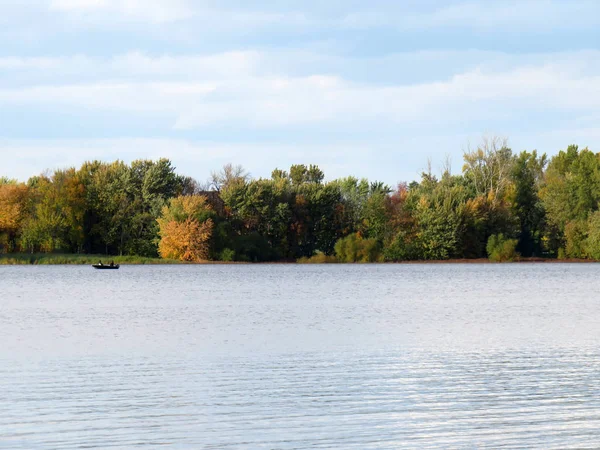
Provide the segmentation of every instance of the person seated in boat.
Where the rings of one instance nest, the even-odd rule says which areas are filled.
[[[114,267],[114,261],[111,261],[110,263],[110,267]]]
[[[100,259],[98,264],[99,266],[103,266],[103,264],[101,260]]]

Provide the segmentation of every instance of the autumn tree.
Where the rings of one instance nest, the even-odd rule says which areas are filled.
[[[0,252],[8,252],[13,251],[16,247],[16,241],[27,213],[26,206],[28,195],[28,187],[24,184],[11,182],[7,179],[5,180],[0,180]]]
[[[163,208],[161,216],[157,220],[160,229],[158,233],[160,240],[158,246],[159,253],[162,258],[196,262],[207,260],[209,256],[209,243],[213,228],[213,222],[210,217],[211,209],[205,196],[197,195],[181,196],[174,198]]]
[[[26,220],[24,221],[21,236],[21,246],[28,251],[40,251],[45,252],[62,251],[70,253],[77,253],[83,251],[84,237],[85,188],[80,179],[78,173],[74,168],[63,170],[57,170],[50,174],[34,177],[29,180],[31,203]]]
[[[78,169],[57,170],[33,177],[26,184],[0,177],[0,252],[22,250],[119,254],[168,257],[194,261],[206,259],[253,261],[292,260],[317,254],[333,255],[337,247],[344,260],[364,260],[354,249],[367,248],[370,260],[382,253],[387,260],[466,258],[484,258],[490,249],[503,252],[517,240],[516,252],[524,256],[549,255],[600,259],[600,155],[573,145],[554,156],[548,164],[545,156],[533,151],[514,155],[503,139],[491,138],[465,153],[462,174],[452,174],[448,162],[439,178],[429,168],[418,181],[402,184],[393,193],[384,183],[351,177],[326,182],[324,174],[317,165],[296,164],[285,170],[275,169],[269,179],[252,179],[242,167],[229,164],[213,174],[210,185],[200,185],[192,178],[179,175],[168,159],[108,163],[99,161],[86,162]]]
[[[386,235],[384,243],[384,255],[386,260],[391,261],[397,261],[417,259],[419,257],[416,242],[416,238],[417,228],[415,219],[413,215],[413,197],[411,194],[409,185],[406,183],[401,183],[397,186],[397,190],[390,195],[387,203],[388,215],[389,219],[386,225]],[[418,183],[415,183],[414,188],[418,188]]]

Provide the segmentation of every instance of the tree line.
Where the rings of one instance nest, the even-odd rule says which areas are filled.
[[[384,183],[350,176],[326,182],[324,173],[315,165],[294,165],[288,170],[274,169],[270,178],[253,179],[239,166],[227,165],[204,184],[178,174],[169,159],[106,163],[98,161],[84,163],[79,169],[70,168],[32,177],[25,183],[0,177],[0,253],[23,252],[45,252],[153,256],[190,261],[212,260],[233,261],[331,261],[354,262],[458,259],[489,257],[494,260],[510,260],[519,256],[600,259],[600,155],[573,145],[550,159],[534,151],[515,154],[501,138],[484,139],[476,149],[465,152],[461,175],[453,175],[447,166],[438,177],[427,169],[418,182],[401,183],[393,189]]]

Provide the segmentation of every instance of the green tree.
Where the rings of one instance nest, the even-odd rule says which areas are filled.
[[[545,154],[538,156],[536,150],[531,153],[524,151],[517,157],[514,165],[512,175],[514,182],[513,211],[519,221],[518,252],[524,256],[539,256],[542,252],[542,234],[544,226],[545,211],[538,194],[540,188],[543,181],[544,169],[547,163]]]
[[[539,194],[543,206],[546,212],[546,220],[547,224],[544,237],[550,252],[556,254],[563,245],[571,248],[565,252],[569,255],[580,254],[578,242],[580,231],[584,227],[590,214],[597,211],[600,198],[600,157],[587,149],[579,150],[577,146],[571,145],[566,151],[562,151],[552,158],[548,166]]]
[[[90,232],[91,237],[96,241],[98,246],[95,251],[108,254],[124,254],[126,245],[131,238],[131,221],[135,214],[135,210],[130,193],[130,174],[129,167],[121,161],[117,161],[111,164],[100,164],[93,173],[88,194],[92,204],[94,221],[91,225]]]
[[[23,247],[31,251],[36,250],[50,252],[59,250],[74,253],[83,251],[84,236],[85,189],[75,168],[65,170],[56,170],[52,175],[36,177],[30,181],[31,189],[31,200],[29,214],[23,225],[21,241]]]
[[[600,260],[600,211],[596,211],[591,213],[588,219],[587,228],[587,235],[584,242],[585,250],[585,256],[595,260]]]
[[[300,165],[295,165],[291,166],[289,173],[289,177],[294,185],[299,185],[305,183],[312,183],[321,184],[324,179],[324,173],[315,165],[306,166],[302,164]]]
[[[491,235],[487,244],[487,252],[490,260],[496,262],[501,262],[512,261],[518,257],[519,255],[516,250],[519,240],[506,238],[503,234]]]
[[[572,220],[566,224],[564,233],[565,245],[565,255],[570,258],[587,258],[586,246],[586,242],[588,231],[588,225],[587,221],[581,220]]]
[[[413,215],[418,228],[416,235],[416,246],[418,250],[420,259],[431,260],[441,260],[459,256],[461,247],[462,237],[465,227],[466,203],[468,199],[468,190],[462,185],[459,177],[452,177],[446,174],[440,182],[427,176],[424,177],[420,187],[412,191],[411,195],[415,196]]]

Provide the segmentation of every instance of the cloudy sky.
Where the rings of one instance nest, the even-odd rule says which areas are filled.
[[[435,167],[449,154],[455,172],[460,170],[463,150],[485,135],[507,136],[514,150],[535,149],[553,154],[573,142],[600,152],[600,2],[593,0],[491,0],[469,1],[407,0],[0,0],[0,175],[25,179],[47,168],[77,166],[84,161],[169,157],[181,172],[201,180],[228,161],[245,166],[255,177],[268,176],[274,167],[286,168],[295,163],[316,163],[324,169],[328,179],[351,174],[392,183],[417,179],[431,157]]]

